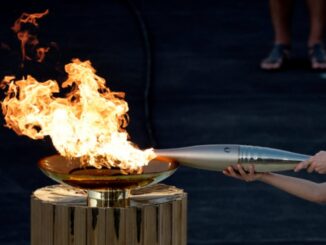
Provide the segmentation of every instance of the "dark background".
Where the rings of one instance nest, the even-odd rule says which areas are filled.
[[[0,52],[0,75],[16,74],[21,75],[29,73],[41,79],[51,78],[64,79],[63,67],[71,58],[90,59],[100,75],[107,78],[107,84],[113,91],[126,91],[130,109],[131,124],[128,128],[133,141],[142,147],[151,146],[146,125],[151,123],[156,146],[160,148],[204,144],[247,144],[273,147],[312,155],[325,147],[326,121],[326,73],[310,72],[306,58],[306,41],[308,33],[308,19],[304,1],[297,1],[293,27],[295,42],[293,46],[295,57],[292,67],[287,71],[272,73],[264,72],[259,69],[259,62],[271,48],[273,35],[270,23],[267,0],[244,1],[240,0],[204,1],[63,1],[53,2],[37,1],[8,1],[0,7],[0,40],[4,45]],[[196,170],[182,167],[165,182],[184,189],[189,195],[189,209],[188,238],[189,244],[326,244],[326,207],[306,202],[261,183],[246,183],[228,178],[219,173]],[[55,152],[49,139],[34,141],[26,137],[18,136],[8,128],[0,127],[0,195],[0,244],[13,245],[29,244],[29,197],[34,189],[54,183],[42,174],[37,167],[37,160]],[[59,46],[42,64],[30,62],[22,70],[19,65],[20,59],[19,43],[10,28],[22,12],[41,12],[48,8],[51,13],[40,21],[39,38],[44,44],[54,41]],[[140,26],[133,5],[139,10],[147,26],[152,57],[152,74],[148,107],[152,115],[146,116],[144,104],[144,91],[149,82],[146,78],[148,59]],[[326,178],[316,174],[299,173],[294,175],[322,182]]]

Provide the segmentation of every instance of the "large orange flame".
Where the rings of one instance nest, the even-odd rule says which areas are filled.
[[[23,62],[26,60],[31,60],[31,57],[27,56],[26,51],[26,45],[30,45],[34,47],[39,44],[39,41],[36,35],[31,34],[28,29],[23,30],[22,25],[25,24],[30,24],[36,27],[38,27],[38,25],[37,20],[48,14],[49,12],[50,11],[46,10],[42,13],[36,13],[32,14],[24,13],[17,19],[12,27],[12,30],[17,34],[17,38],[19,39],[21,43],[21,47],[22,57]],[[48,50],[40,48],[42,49],[37,49],[37,60],[38,62],[42,62],[45,56],[44,55]]]
[[[2,104],[2,110],[5,117],[6,125],[20,135],[25,135],[33,139],[41,139],[46,136],[50,136],[55,147],[61,155],[74,158],[80,157],[84,163],[97,167],[118,167],[126,172],[141,171],[141,167],[156,156],[151,148],[144,151],[137,149],[128,139],[128,135],[126,131],[128,105],[124,99],[124,93],[111,91],[105,85],[105,80],[95,74],[95,70],[89,61],[82,62],[76,58],[72,63],[66,65],[65,69],[68,74],[67,80],[62,84],[63,88],[72,88],[65,98],[55,96],[60,90],[58,82],[51,80],[41,83],[30,76],[18,81],[13,81],[14,77],[5,77],[5,82],[8,86],[7,95]]]

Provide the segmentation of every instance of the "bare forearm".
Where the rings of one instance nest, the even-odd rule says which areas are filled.
[[[324,202],[326,193],[323,189],[326,189],[320,184],[316,183],[306,180],[288,176],[271,173],[263,175],[259,180],[263,182],[273,186],[284,191],[301,198],[310,201],[320,203]]]
[[[270,173],[256,173],[253,165],[249,165],[249,172],[246,172],[240,164],[236,166],[229,167],[223,171],[224,174],[231,177],[249,182],[257,180],[266,183],[291,194],[301,198],[312,202],[321,203],[326,203],[326,183],[314,183],[314,182],[298,178],[278,174]],[[238,173],[235,171],[237,169]]]

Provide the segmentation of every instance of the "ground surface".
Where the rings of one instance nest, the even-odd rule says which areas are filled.
[[[213,143],[220,144],[229,143],[267,146],[309,154],[325,148],[326,124],[326,73],[311,72],[305,60],[306,55],[305,42],[308,29],[304,3],[299,1],[294,17],[295,59],[290,70],[276,73],[267,73],[259,70],[258,64],[270,47],[272,35],[266,1],[160,1],[135,1],[148,23],[153,54],[154,73],[151,100],[152,122],[156,140],[160,148]],[[131,122],[129,130],[133,140],[141,146],[148,146],[144,117],[143,100],[145,63],[142,40],[137,23],[125,1],[60,1],[51,4],[41,3],[35,3],[22,6],[13,2],[1,10],[1,42],[10,45],[10,50],[1,51],[0,67],[1,75],[17,72],[18,44],[9,27],[22,11],[40,11],[48,7],[51,13],[42,25],[42,39],[57,42],[60,48],[60,66],[74,57],[92,60],[100,75],[107,78],[109,86],[114,90],[126,91],[130,107]],[[221,174],[182,167],[166,182],[185,189],[189,194],[189,244],[197,245],[220,244],[326,244],[326,207],[300,200],[261,183],[243,183],[225,177]],[[0,213],[0,244],[13,245],[29,244],[29,196],[36,188],[53,183],[39,171],[36,164],[38,159],[55,152],[49,140],[36,141],[17,136],[8,129],[2,128],[0,133],[0,192],[1,196]],[[325,180],[325,176],[303,174],[298,176],[321,182]],[[40,70],[44,77],[48,76],[46,68],[30,68],[35,73]]]

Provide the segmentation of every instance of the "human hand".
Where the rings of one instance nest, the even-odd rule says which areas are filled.
[[[231,177],[248,182],[250,182],[258,180],[262,177],[264,173],[257,173],[256,174],[254,165],[249,165],[249,170],[247,173],[241,164],[237,164],[236,166],[230,166],[223,171],[223,174],[227,176]]]
[[[319,152],[307,160],[300,163],[296,165],[294,171],[297,172],[303,169],[307,169],[307,172],[311,173],[314,171],[315,171],[320,174],[325,174],[326,172],[326,151],[321,151]]]

